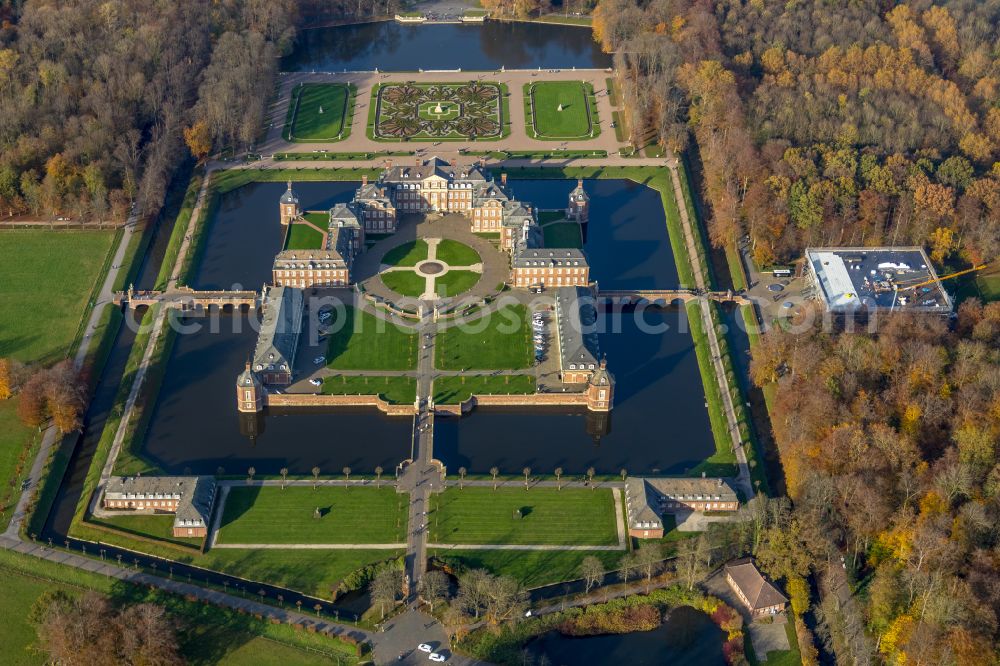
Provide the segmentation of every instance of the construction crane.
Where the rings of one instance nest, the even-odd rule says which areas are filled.
[[[947,280],[953,278],[963,275],[981,270],[987,267],[987,264],[982,264],[977,266],[948,274],[937,278],[922,281],[916,284],[898,287],[897,291],[905,291],[912,290],[941,281]]]

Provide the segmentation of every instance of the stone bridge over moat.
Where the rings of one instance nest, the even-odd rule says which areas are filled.
[[[694,300],[705,299],[720,302],[730,302],[740,304],[747,304],[751,302],[741,293],[735,293],[731,291],[705,291],[697,289],[654,289],[612,290],[598,289],[596,296],[599,304],[611,304],[624,305],[644,303],[659,305],[668,305],[676,301],[687,303]]]
[[[137,291],[130,289],[124,292],[115,292],[113,302],[120,306],[129,306],[134,308],[159,304],[183,310],[195,310],[214,306],[220,308],[229,307],[238,308],[242,307],[255,308],[261,304],[261,296],[259,292],[246,290],[197,290],[185,288],[178,288],[173,290],[161,291],[157,290]]]

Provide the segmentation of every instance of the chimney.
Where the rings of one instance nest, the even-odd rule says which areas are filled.
[[[368,183],[368,179],[367,175],[362,175],[362,186],[366,186]]]
[[[380,196],[384,197],[386,192],[386,190],[383,186],[381,189],[380,187]]]
[[[455,167],[457,166],[457,159],[453,158],[449,161],[450,166]]]
[[[387,169],[391,169],[393,166],[393,161],[391,160],[386,160],[385,163],[385,168]]]
[[[583,186],[583,179],[578,179],[577,184],[578,182],[578,187],[582,188]]]
[[[507,182],[507,173],[505,172],[501,174],[501,182],[503,186],[506,186]]]
[[[485,168],[486,164],[485,158],[484,157],[480,157],[479,162],[479,167],[481,168]]]
[[[719,478],[718,481],[718,486],[721,487],[724,485],[724,480],[721,478]]]
[[[424,163],[423,162],[422,158],[418,157],[417,157],[415,161],[415,165],[418,167],[422,167]]]

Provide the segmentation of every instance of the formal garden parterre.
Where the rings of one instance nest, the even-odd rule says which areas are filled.
[[[471,81],[467,83],[384,83],[373,88],[369,125],[369,138],[382,141],[499,139],[506,134],[506,114],[505,85],[493,82]]]

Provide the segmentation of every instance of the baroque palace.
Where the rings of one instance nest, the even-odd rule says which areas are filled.
[[[537,209],[512,197],[504,173],[498,183],[490,177],[482,162],[477,166],[458,166],[435,157],[426,161],[421,159],[413,166],[389,166],[374,184],[364,177],[351,202],[330,208],[324,249],[314,250],[284,250],[276,256],[273,266],[274,285],[302,288],[339,287],[352,284],[352,263],[365,246],[365,235],[369,233],[385,234],[396,232],[398,213],[459,213],[469,218],[472,233],[499,233],[500,247],[509,254],[511,261],[510,284],[515,287],[532,288],[587,286],[590,281],[590,269],[584,253],[578,249],[546,249]],[[589,197],[580,180],[567,198],[566,218],[586,223],[589,216]],[[279,201],[280,219],[283,225],[293,224],[304,215],[290,181],[287,190]]]

